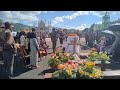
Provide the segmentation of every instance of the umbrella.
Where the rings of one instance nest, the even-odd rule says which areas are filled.
[[[109,30],[114,30],[119,31],[120,29],[120,23],[115,23],[117,24],[114,24],[108,27]]]
[[[103,31],[101,31],[105,33],[114,35],[115,34],[111,31],[107,30]]]

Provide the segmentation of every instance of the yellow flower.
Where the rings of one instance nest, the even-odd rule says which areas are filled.
[[[93,77],[98,78],[99,78],[103,75],[102,74],[101,70],[96,70],[95,76]]]
[[[94,66],[95,66],[95,62],[86,62],[85,65],[87,68]]]
[[[68,68],[66,71],[68,74],[69,75],[71,76],[72,75],[72,71],[71,68]]]
[[[97,52],[95,52],[94,55],[95,57],[98,56]]]
[[[80,74],[83,75],[86,73],[82,70],[80,70]]]
[[[94,78],[94,73],[92,73],[90,74],[89,75],[90,78]]]

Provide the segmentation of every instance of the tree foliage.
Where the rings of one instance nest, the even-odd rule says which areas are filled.
[[[1,26],[3,22],[0,18],[0,26]]]

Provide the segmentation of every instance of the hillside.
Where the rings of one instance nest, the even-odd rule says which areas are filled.
[[[14,27],[13,30],[14,31],[18,32],[24,29],[31,29],[33,27],[31,26],[30,26],[18,23],[12,23]]]
[[[18,23],[12,23],[13,27],[14,25],[13,31],[19,32],[20,31],[24,29],[32,29],[32,26],[30,26]],[[0,19],[0,26],[3,22],[4,21]]]

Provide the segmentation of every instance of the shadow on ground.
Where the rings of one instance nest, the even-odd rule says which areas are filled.
[[[47,70],[43,70],[40,74],[39,72],[38,76],[41,75],[45,75],[47,73],[52,73],[56,71],[55,69],[45,69]]]

